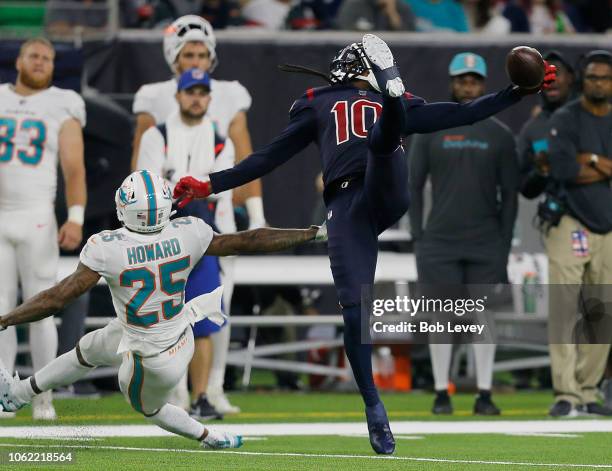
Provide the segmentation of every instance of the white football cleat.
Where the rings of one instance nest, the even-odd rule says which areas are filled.
[[[52,391],[47,391],[35,396],[32,400],[32,418],[35,420],[39,420],[52,421],[57,419],[57,415],[52,402]]]
[[[233,434],[228,432],[213,432],[209,430],[209,433],[205,439],[201,441],[203,447],[207,449],[219,449],[240,448],[243,443],[242,436]]]
[[[362,44],[364,52],[372,67],[371,71],[374,75],[380,91],[383,95],[394,98],[399,97],[405,93],[405,88],[394,60],[393,55],[387,44],[383,40],[377,36],[372,34],[365,34],[362,39]]]
[[[219,393],[221,394],[208,395],[208,399],[209,403],[213,406],[216,411],[223,415],[228,415],[237,414],[241,412],[241,410],[238,406],[232,405],[227,397],[224,393]]]
[[[19,381],[19,377],[16,373],[14,377],[4,368],[0,366],[0,411],[7,413],[13,413],[27,404],[17,398],[14,393],[15,383]],[[4,418],[10,418],[11,415],[3,417]]]

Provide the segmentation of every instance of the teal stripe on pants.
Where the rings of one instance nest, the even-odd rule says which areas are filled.
[[[141,395],[144,378],[144,371],[142,363],[142,359],[139,355],[133,354],[133,358],[134,366],[132,378],[129,385],[128,392],[131,405],[138,412],[143,413],[142,400]]]

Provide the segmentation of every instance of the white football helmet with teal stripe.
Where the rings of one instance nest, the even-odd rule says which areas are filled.
[[[129,229],[136,232],[145,233],[157,232],[163,229],[169,222],[172,210],[172,193],[166,181],[157,175],[146,170],[141,170],[132,173],[124,180],[121,186],[116,192],[115,199],[118,219]]]

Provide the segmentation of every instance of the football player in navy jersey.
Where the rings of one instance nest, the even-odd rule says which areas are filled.
[[[329,76],[303,67],[289,66],[292,70],[312,73],[325,77],[331,85],[309,90],[294,103],[290,111],[290,122],[283,132],[270,143],[230,169],[210,174],[210,181],[199,181],[191,177],[184,177],[175,188],[174,197],[180,199],[179,205],[242,185],[264,175],[291,158],[313,141],[318,144],[321,155],[325,187],[324,198],[328,211],[328,249],[332,272],[345,323],[344,336],[345,350],[364,401],[371,445],[376,452],[382,454],[394,453],[395,445],[384,406],[379,397],[372,377],[371,344],[362,343],[361,322],[361,289],[373,285],[378,250],[377,236],[398,220],[408,210],[407,162],[400,138],[415,133],[426,133],[476,122],[492,115],[516,103],[525,95],[538,92],[541,87],[528,90],[510,86],[495,94],[486,95],[469,103],[428,103],[406,92],[391,52],[384,41],[372,34],[365,34],[361,43],[354,43],[341,50],[332,61]],[[554,80],[554,66],[547,66],[543,88]],[[370,332],[363,332],[366,339]]]

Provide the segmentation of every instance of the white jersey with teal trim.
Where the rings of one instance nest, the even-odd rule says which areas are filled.
[[[228,81],[211,79],[211,101],[206,114],[213,122],[219,135],[225,139],[228,135],[229,126],[237,113],[243,111],[248,111],[253,100],[246,88],[237,81]],[[133,109],[133,114],[146,113],[152,115],[157,125],[164,123],[172,113],[178,112],[178,104],[175,97],[177,89],[177,80],[173,78],[166,81],[143,85],[137,92],[134,98]]]
[[[24,210],[46,208],[53,209],[56,192],[58,157],[58,140],[60,129],[65,121],[72,118],[76,119],[82,127],[85,126],[85,107],[83,99],[74,91],[51,87],[29,96],[23,96],[15,93],[11,84],[2,84],[0,88],[0,210]]]
[[[212,228],[198,218],[186,217],[172,220],[161,232],[150,234],[136,233],[124,228],[113,231],[104,231],[90,237],[80,256],[80,262],[105,278],[110,289],[115,311],[125,330],[124,341],[130,344],[125,350],[137,351],[144,355],[158,353],[172,345],[190,323],[188,316],[183,312],[184,290],[188,275],[207,250],[213,236]]]

